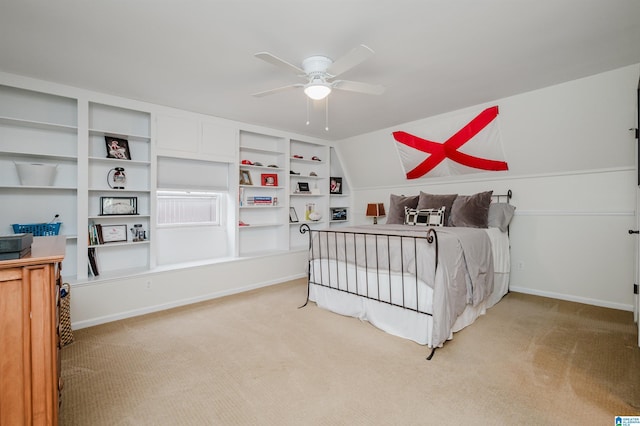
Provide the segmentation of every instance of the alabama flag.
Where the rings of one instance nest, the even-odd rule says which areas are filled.
[[[399,131],[393,132],[393,136],[396,141],[396,147],[407,179],[416,179],[427,175],[435,177],[477,173],[481,171],[500,171],[509,170],[507,164],[501,142],[498,118],[498,106],[492,106],[479,113],[468,113],[452,115],[442,118],[419,129],[411,132]]]

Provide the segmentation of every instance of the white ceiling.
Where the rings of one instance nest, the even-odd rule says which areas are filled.
[[[0,70],[12,73],[331,140],[337,140],[629,65],[640,63],[640,0],[193,0],[0,0]],[[387,91],[380,96],[334,91],[329,98],[329,131],[325,131],[324,100],[310,106],[310,125],[306,125],[306,98],[300,89],[257,98],[250,94],[303,80],[253,56],[257,52],[268,51],[298,66],[306,56],[323,55],[337,59],[361,43],[376,51],[373,57],[340,77],[385,86]]]

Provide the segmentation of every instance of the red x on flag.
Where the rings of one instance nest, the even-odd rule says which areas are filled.
[[[407,179],[413,179],[420,178],[441,164],[439,175],[470,173],[478,170],[497,171],[508,170],[508,164],[504,160],[500,138],[499,129],[497,125],[498,107],[494,106],[484,110],[452,135],[443,143],[433,141],[402,131],[393,132],[394,139],[399,143],[397,145]],[[492,159],[480,157],[480,155],[501,159]],[[458,150],[464,145],[466,153]],[[449,123],[449,126],[456,125],[458,129],[459,124]],[[425,159],[424,153],[429,154]],[[445,163],[446,159],[452,160]]]

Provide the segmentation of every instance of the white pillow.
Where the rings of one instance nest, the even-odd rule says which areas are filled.
[[[409,225],[428,226],[435,226],[439,227],[444,225],[446,207],[444,206],[438,209],[411,209],[405,206],[405,224]]]

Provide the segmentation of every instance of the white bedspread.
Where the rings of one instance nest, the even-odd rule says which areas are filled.
[[[415,251],[419,260],[415,262],[412,238],[403,238],[403,249],[400,248],[400,238],[392,238],[388,241],[383,237],[375,237],[380,234],[391,234],[401,237],[426,237],[426,229],[421,227],[398,225],[377,225],[340,228],[340,231],[354,232],[363,234],[354,236],[350,234],[317,234],[314,239],[312,253],[315,258],[336,259],[361,268],[377,265],[378,269],[396,273],[408,273],[417,275],[420,280],[433,289],[432,309],[433,309],[431,345],[439,346],[450,337],[455,321],[468,305],[479,306],[492,294],[494,282],[494,266],[491,239],[485,229],[463,228],[436,228],[439,254],[437,273],[434,274],[435,248],[423,238],[415,239]]]

